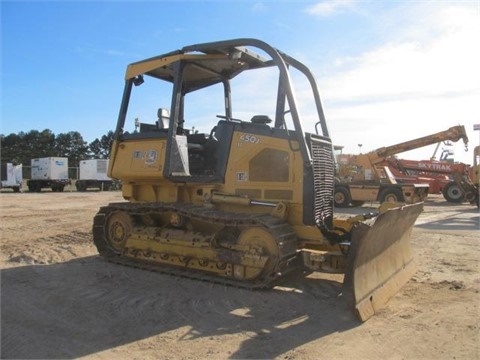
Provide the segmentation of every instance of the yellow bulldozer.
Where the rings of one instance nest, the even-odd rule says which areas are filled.
[[[415,270],[410,244],[410,233],[423,207],[422,203],[379,208],[378,213],[345,218],[335,217],[333,204],[335,163],[332,144],[325,119],[315,78],[307,67],[296,59],[260,40],[247,38],[197,44],[131,64],[127,67],[124,91],[110,156],[108,175],[122,182],[123,202],[112,203],[100,208],[93,221],[93,238],[99,253],[108,261],[219,283],[254,289],[270,288],[292,273],[318,271],[345,274],[342,295],[360,320],[366,320],[387,302],[411,277]],[[310,93],[311,97],[297,101],[293,84],[304,93]],[[315,132],[303,132],[305,124],[310,125]],[[155,118],[145,121],[153,111]]]

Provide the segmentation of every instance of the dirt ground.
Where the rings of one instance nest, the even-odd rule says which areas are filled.
[[[108,263],[98,256],[91,238],[92,219],[100,206],[122,199],[120,192],[92,192],[80,193],[67,191],[62,193],[0,193],[1,268],[1,358],[169,359],[480,359],[479,211],[469,204],[449,204],[439,195],[430,195],[412,233],[412,244],[418,267],[417,273],[380,313],[362,324],[347,310],[340,296],[342,276],[326,278],[315,274],[305,278],[292,279],[284,286],[265,291],[251,291],[165,275]]]

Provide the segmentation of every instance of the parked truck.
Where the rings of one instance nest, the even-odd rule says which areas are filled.
[[[107,172],[109,160],[107,159],[92,159],[88,160],[84,160],[80,161],[79,166],[79,179],[75,183],[76,189],[81,192],[85,191],[89,188],[96,188],[102,191],[106,191],[116,189],[118,189],[118,182],[108,177]]]
[[[51,188],[52,191],[57,192],[62,192],[65,186],[70,184],[71,182],[68,176],[68,158],[64,157],[46,157],[44,158],[39,158],[31,159],[31,179],[27,181],[27,185],[30,192],[39,192],[44,188]]]
[[[20,192],[21,187],[23,179],[22,173],[23,169],[22,164],[2,163],[0,172],[1,176],[0,189],[11,189],[15,192]]]
[[[462,138],[467,149],[468,139],[464,126],[458,125],[443,131],[386,147],[379,148],[364,154],[352,155],[342,154],[337,156],[337,172],[334,201],[337,207],[345,207],[351,205],[360,205],[365,201],[394,202],[404,202],[411,203],[424,200],[428,194],[429,187],[427,183],[399,183],[388,166],[384,163],[385,159],[397,154],[447,140],[456,142]]]

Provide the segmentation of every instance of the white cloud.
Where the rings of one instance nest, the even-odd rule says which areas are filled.
[[[318,3],[307,8],[307,13],[313,15],[324,16],[324,17],[333,15],[346,10],[350,10],[354,7],[355,1],[351,0],[327,0]]]
[[[480,101],[480,11],[471,4],[439,3],[413,4],[402,16],[397,10],[395,22],[403,24],[383,44],[358,55],[335,59],[334,73],[323,79],[321,86],[332,136],[337,144],[346,146],[345,152],[358,152],[357,143],[364,142],[364,151],[401,142],[440,131],[459,124],[465,125],[470,141],[470,152],[465,154],[461,141],[454,146],[457,161],[472,163],[472,148],[479,143],[479,133],[473,131],[473,123],[480,123],[478,108]],[[429,157],[434,150],[422,148],[408,154],[412,159]]]
[[[107,49],[106,51],[105,49],[105,54],[113,56],[124,56],[125,54],[125,52],[113,49]]]
[[[257,2],[253,4],[252,8],[251,8],[254,13],[263,13],[268,12],[268,6],[264,3],[261,2]]]
[[[480,16],[463,13],[463,17],[456,17],[456,27],[443,26],[442,21],[429,26],[435,26],[443,31],[433,38],[417,40],[413,39],[401,41],[393,41],[352,58],[337,59],[338,71],[342,71],[341,75],[329,81],[335,96],[343,97],[362,96],[360,97],[393,94],[414,93],[418,95],[427,95],[478,90],[480,82],[472,79],[480,80],[480,22]],[[448,21],[452,22],[447,12],[443,11]],[[422,30],[416,28],[417,32]]]

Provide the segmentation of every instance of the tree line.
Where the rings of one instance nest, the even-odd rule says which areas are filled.
[[[49,157],[68,157],[69,167],[78,167],[81,160],[92,159],[104,159],[108,158],[113,138],[113,130],[99,138],[97,138],[90,143],[87,143],[79,132],[73,131],[66,133],[54,134],[49,128],[42,131],[32,130],[26,132],[12,133],[8,135],[0,134],[0,155],[2,164],[8,162],[30,166],[31,159]]]

